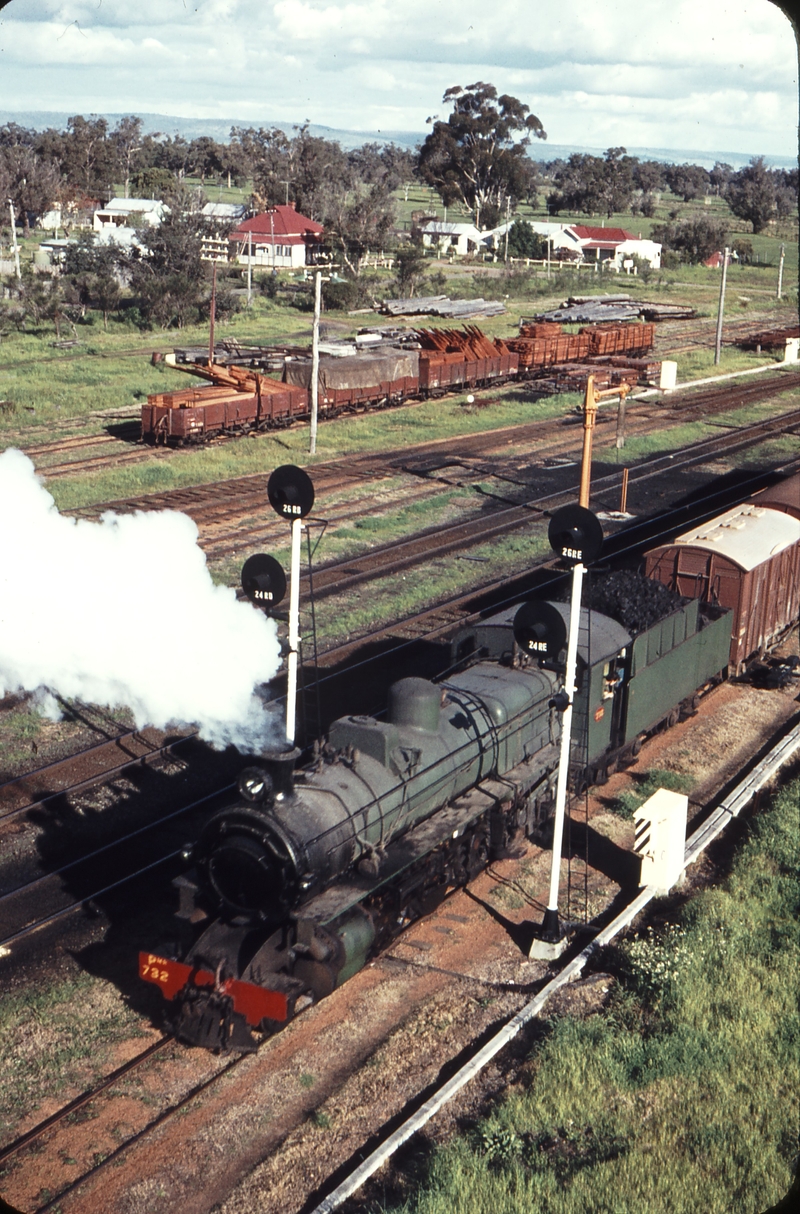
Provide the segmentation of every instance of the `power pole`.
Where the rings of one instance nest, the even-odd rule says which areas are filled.
[[[311,400],[310,439],[310,454],[315,454],[318,417],[318,388],[319,366],[319,329],[321,305],[321,288],[322,276],[319,270],[315,273],[315,300],[312,336]]]
[[[15,273],[17,280],[21,279],[20,261],[19,254],[19,249],[17,240],[16,231],[14,208],[13,202],[10,198],[8,201],[10,210],[12,239],[15,264]]]
[[[714,364],[719,365],[721,358],[721,351],[722,333],[726,279],[728,260],[730,249],[726,246],[723,253],[723,261],[718,310],[715,344],[715,353]]]
[[[506,215],[505,245],[504,254],[504,262],[507,266],[508,256],[508,242],[509,230],[508,228],[510,216],[510,195],[507,196]]]
[[[247,280],[247,304],[250,308],[252,300],[252,231],[248,231],[248,257]]]

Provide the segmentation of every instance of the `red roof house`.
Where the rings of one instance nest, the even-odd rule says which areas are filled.
[[[240,264],[278,269],[302,267],[312,260],[310,253],[319,246],[324,229],[322,225],[296,211],[294,205],[278,205],[243,222],[231,234],[232,252]]]
[[[570,224],[552,238],[553,250],[564,251],[559,254],[582,262],[588,260],[612,263],[610,268],[619,271],[627,263],[628,268],[633,265],[632,257],[637,256],[655,268],[660,268],[661,244],[635,236],[623,228]]]

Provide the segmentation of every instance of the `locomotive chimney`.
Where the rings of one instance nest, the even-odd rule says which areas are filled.
[[[274,795],[279,799],[289,798],[294,795],[294,769],[301,752],[299,748],[293,747],[282,751],[274,750],[265,750],[260,756],[261,764],[268,772],[272,780]]]

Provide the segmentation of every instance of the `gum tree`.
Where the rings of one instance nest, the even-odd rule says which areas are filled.
[[[506,199],[520,199],[528,194],[532,171],[526,152],[531,137],[546,139],[546,133],[540,120],[517,98],[505,94],[498,97],[497,89],[491,83],[477,82],[466,87],[454,86],[445,92],[443,102],[454,107],[447,122],[429,118],[433,128],[420,149],[419,172],[422,179],[437,191],[446,206],[461,204],[475,216],[475,225],[480,228],[481,217],[499,216]]]

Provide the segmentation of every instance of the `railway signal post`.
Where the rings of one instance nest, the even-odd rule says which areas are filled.
[[[285,465],[275,470],[270,476],[267,489],[269,502],[274,511],[291,522],[291,547],[288,651],[287,664],[286,738],[288,743],[294,745],[296,726],[297,673],[300,638],[299,629],[299,597],[300,555],[303,520],[313,507],[314,499],[314,489],[312,481],[305,471],[293,465]]]
[[[572,505],[557,511],[551,520],[548,537],[553,550],[572,567],[571,603],[563,690],[555,699],[556,706],[562,708],[561,740],[556,792],[550,885],[547,906],[541,925],[535,933],[529,952],[531,958],[552,959],[560,955],[567,946],[567,937],[559,917],[558,900],[567,788],[570,768],[572,716],[576,685],[577,657],[583,578],[587,566],[599,556],[603,540],[602,527],[594,514],[580,505]],[[551,649],[563,644],[563,632],[557,635],[548,628],[545,638]],[[522,644],[531,652],[541,651],[541,645]]]

